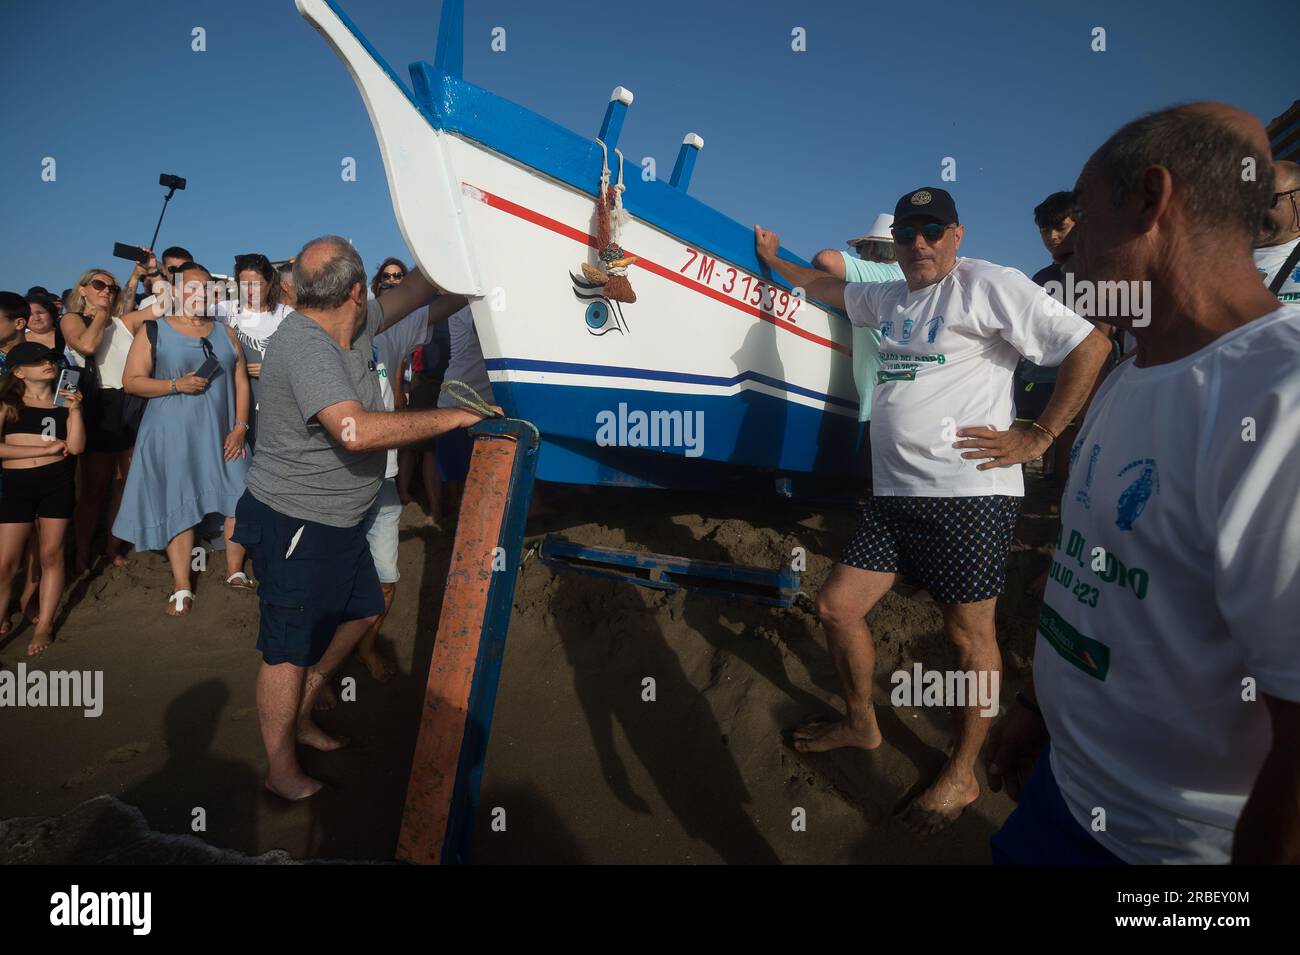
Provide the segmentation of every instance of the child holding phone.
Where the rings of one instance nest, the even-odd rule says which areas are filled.
[[[38,526],[41,571],[39,615],[27,651],[29,657],[45,651],[53,641],[53,624],[65,581],[63,543],[75,506],[75,471],[72,457],[85,451],[86,439],[79,392],[66,390],[56,392],[57,352],[36,342],[24,342],[9,351],[6,371],[0,378],[0,431],[4,432],[0,450],[4,489],[0,505],[0,634],[9,632],[9,608],[14,578],[23,562],[23,556],[34,525]]]

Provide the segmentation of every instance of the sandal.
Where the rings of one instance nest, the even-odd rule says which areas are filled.
[[[192,608],[194,595],[189,589],[182,589],[171,594],[168,599],[168,604],[175,604],[175,613],[171,613],[170,606],[167,611],[167,615],[172,616],[185,616],[189,614]],[[181,606],[187,598],[190,602],[190,607]]]
[[[225,584],[233,589],[251,591],[256,590],[256,586],[243,571],[239,571],[226,578]]]

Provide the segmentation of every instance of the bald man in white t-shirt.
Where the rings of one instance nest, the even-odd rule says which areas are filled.
[[[1119,130],[1089,159],[1079,179],[1073,267],[1079,281],[1149,283],[1149,322],[1116,317],[1137,339],[1136,357],[1117,366],[1095,394],[1073,450],[1077,457],[1062,500],[1061,529],[1038,626],[1033,678],[989,739],[987,772],[993,789],[1004,785],[1020,805],[993,840],[994,861],[1027,864],[1300,863],[1300,317],[1300,307],[1281,305],[1260,281],[1251,254],[1251,239],[1275,189],[1267,177],[1244,179],[1225,169],[1268,168],[1268,136],[1255,116],[1220,104],[1200,103],[1143,116]]]
[[[795,747],[809,753],[844,747],[875,749],[882,741],[873,706],[874,648],[865,617],[902,574],[925,588],[939,604],[960,661],[960,672],[935,674],[955,692],[935,698],[914,685],[910,700],[958,708],[959,726],[953,753],[936,779],[905,808],[904,823],[921,834],[939,830],[953,821],[981,794],[974,767],[998,704],[1001,664],[994,623],[995,604],[1005,585],[1005,565],[1024,487],[1020,464],[1042,455],[1082,406],[1109,351],[1108,339],[1083,318],[1059,305],[1020,271],[956,255],[964,233],[951,195],[934,186],[904,194],[897,204],[892,230],[904,281],[856,284],[778,258],[778,236],[756,226],[756,252],[763,262],[812,299],[845,309],[853,324],[880,330],[880,361],[871,405],[873,496],[864,503],[857,530],[816,601],[843,687],[847,716],[835,722],[815,720],[795,730]],[[1042,366],[1060,366],[1057,388],[1037,422],[1015,423],[1013,375],[1022,356]]]

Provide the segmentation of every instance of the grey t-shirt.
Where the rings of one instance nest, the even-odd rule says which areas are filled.
[[[247,488],[259,501],[288,516],[338,527],[352,527],[361,522],[380,489],[387,459],[386,451],[351,452],[341,446],[314,417],[324,408],[353,399],[372,412],[385,410],[374,362],[373,339],[383,321],[382,308],[374,298],[368,303],[365,322],[345,351],[317,322],[295,311],[288,315],[268,342],[261,370],[257,443],[247,475]]]

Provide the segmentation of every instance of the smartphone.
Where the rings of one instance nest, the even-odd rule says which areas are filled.
[[[115,257],[134,261],[143,264],[149,259],[149,253],[138,247],[118,242],[114,244],[113,256]]]
[[[78,389],[81,370],[77,368],[65,368],[61,373],[57,384],[54,407],[62,407],[66,405],[66,398],[57,392],[65,391],[76,392]]]
[[[218,359],[214,357],[206,358],[203,363],[195,372],[196,375],[209,381],[219,368],[220,364]]]

